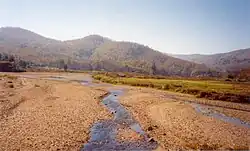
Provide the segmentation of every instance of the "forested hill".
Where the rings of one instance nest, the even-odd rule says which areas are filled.
[[[8,27],[4,28],[0,28],[0,52],[3,52],[17,55],[21,58],[45,66],[60,67],[64,64],[67,64],[69,68],[75,69],[94,70],[119,71],[126,72],[135,72],[168,75],[188,76],[211,75],[217,74],[204,65],[172,57],[140,44],[129,42],[122,42],[116,41],[97,35],[92,35],[79,39],[67,41],[60,41],[44,37],[31,31],[20,28]]]
[[[173,56],[184,60],[191,61],[197,63],[204,64],[211,68],[213,68],[219,71],[225,71],[223,72],[229,71],[227,72],[234,71],[238,71],[250,68],[250,48],[246,49],[242,49],[229,52],[210,55],[203,55],[199,54],[187,55],[173,55]]]

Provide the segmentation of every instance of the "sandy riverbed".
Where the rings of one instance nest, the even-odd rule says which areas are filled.
[[[90,130],[94,123],[103,119],[112,119],[112,115],[100,102],[103,95],[107,92],[110,87],[106,85],[96,86],[81,85],[78,80],[89,79],[89,75],[70,73],[24,73],[15,75],[22,76],[18,79],[0,78],[0,150],[79,150],[84,144],[88,142]],[[182,102],[184,100],[192,100],[200,103],[213,105],[214,109],[223,113],[246,121],[250,121],[249,111],[250,106],[245,104],[239,104],[216,101],[212,101],[201,99],[197,99],[191,96],[179,94],[147,88],[140,88],[125,86],[111,86],[113,89],[117,87],[124,88],[125,92],[119,99],[122,104],[126,107],[141,126],[146,133],[160,144],[158,150],[169,149],[249,149],[250,143],[250,132],[249,128],[239,126],[197,113],[189,103]],[[140,136],[129,129],[119,129],[117,138],[123,141],[140,139]],[[51,77],[61,77],[56,81],[43,79]]]
[[[224,122],[220,120],[197,113],[189,103],[185,103],[181,101],[184,97],[182,94],[179,100],[178,98],[178,94],[170,93],[147,88],[130,88],[127,94],[120,98],[121,102],[133,115],[139,122],[145,130],[161,144],[163,148],[168,149],[238,149],[249,149],[250,143],[250,129],[232,124]],[[242,112],[236,115],[247,121],[250,119],[249,112]],[[227,109],[228,114],[233,115],[234,110]],[[177,95],[177,99],[170,96]],[[193,98],[186,96],[186,100]],[[250,109],[246,104],[243,108],[246,108]],[[228,107],[228,102],[224,104]],[[203,99],[198,101],[204,101]],[[208,105],[209,101],[207,101]]]
[[[78,150],[88,141],[89,131],[93,123],[99,120],[109,118],[111,115],[99,102],[98,98],[106,92],[103,91],[83,86],[78,83],[74,83],[60,82],[45,80],[21,78],[14,80],[7,78],[1,78],[0,83],[0,111],[1,115],[0,124],[0,150]],[[9,84],[13,84],[14,88],[10,88]]]

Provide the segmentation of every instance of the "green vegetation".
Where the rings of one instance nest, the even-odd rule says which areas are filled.
[[[115,84],[122,84],[134,86],[149,87],[164,90],[174,91],[177,92],[191,94],[201,98],[206,98],[214,100],[219,100],[244,103],[249,103],[250,93],[250,85],[243,83],[232,83],[216,80],[211,80],[213,79],[208,80],[194,79],[186,79],[162,78],[164,77],[149,78],[141,76],[130,77],[126,77],[126,75],[122,74],[98,73],[98,74],[93,75],[93,78],[100,81]]]

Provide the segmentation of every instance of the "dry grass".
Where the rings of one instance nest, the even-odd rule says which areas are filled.
[[[213,100],[220,100],[234,102],[245,103],[249,103],[250,95],[250,84],[240,83],[235,83],[231,82],[231,83],[226,82],[217,80],[185,79],[178,79],[180,78],[175,79],[171,78],[171,79],[164,78],[166,79],[160,78],[146,78],[134,77],[118,76],[103,74],[94,74],[93,78],[100,81],[115,84],[123,84],[132,86],[149,87],[164,90],[166,90],[195,95],[200,98],[207,98]]]
[[[7,78],[11,80],[16,80],[17,78],[17,77],[12,75],[6,74],[0,74],[0,78]]]

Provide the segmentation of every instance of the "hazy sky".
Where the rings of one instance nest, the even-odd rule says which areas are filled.
[[[185,54],[192,53],[214,53],[230,51],[236,49],[250,47],[250,0],[0,0],[0,26],[9,26],[20,27],[31,30],[44,36],[61,40],[65,40],[83,37],[92,34],[99,34],[115,40],[131,41],[140,43],[163,52],[172,53],[181,53]]]

